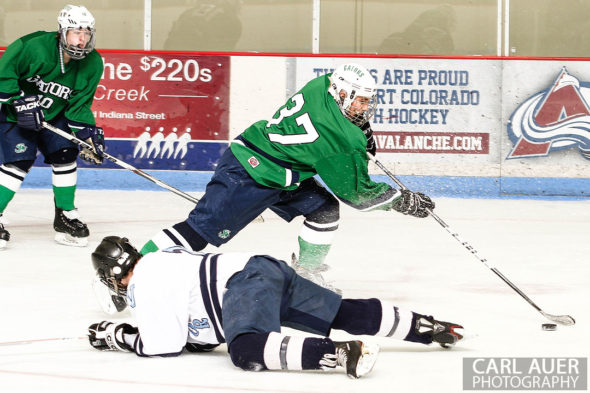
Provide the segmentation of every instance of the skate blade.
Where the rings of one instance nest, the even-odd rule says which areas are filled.
[[[439,343],[439,344],[442,348],[449,349],[453,348],[455,345],[464,343],[467,340],[472,340],[480,336],[478,334],[468,330],[467,331],[463,328],[461,328],[461,332],[460,333],[462,337],[461,339],[460,339],[456,342],[451,344],[447,343]]]
[[[80,238],[74,237],[68,234],[59,232],[56,232],[55,237],[55,241],[60,244],[68,246],[79,247],[84,247],[88,245],[88,237],[82,238]]]
[[[362,343],[362,355],[357,364],[356,372],[357,374],[357,379],[371,372],[376,362],[380,349],[379,345],[375,344],[368,344]]]
[[[0,251],[5,250],[7,247],[7,241],[5,240],[0,240]]]

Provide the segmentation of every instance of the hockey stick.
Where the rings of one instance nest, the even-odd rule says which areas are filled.
[[[166,189],[196,204],[199,200],[172,186],[129,164],[105,152],[103,153],[104,157],[115,164],[136,174],[156,184],[161,187]],[[77,138],[77,137],[58,128],[53,126],[47,122],[43,122],[43,126],[47,129],[69,140],[79,146],[92,150],[93,148],[90,144]]]
[[[85,336],[81,336],[79,337],[59,337],[49,338],[37,339],[23,340],[3,342],[0,342],[0,347],[5,346],[23,345],[30,344],[45,342],[60,341],[66,341],[86,339],[89,337]]]
[[[147,179],[152,182],[196,204],[199,200],[172,186],[129,164],[105,152],[103,154],[105,158],[119,166]],[[47,129],[69,140],[79,146],[92,149],[92,146],[86,142],[79,139],[75,136],[60,129],[46,122],[43,122],[43,126]],[[260,215],[253,221],[258,222],[263,222],[265,221],[262,215]]]
[[[450,226],[437,215],[429,209],[427,209],[431,216],[436,221],[454,238],[464,247],[477,259],[493,272],[515,291],[546,318],[554,322],[564,325],[574,325],[575,321],[574,318],[568,315],[553,315],[545,312],[514,284],[496,268],[489,265],[486,259],[479,256],[478,251],[466,241],[460,238],[458,234],[451,229]],[[378,160],[370,154],[368,154],[369,158],[389,177],[402,189],[407,189],[403,183]]]

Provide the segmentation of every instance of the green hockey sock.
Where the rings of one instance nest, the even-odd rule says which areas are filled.
[[[7,206],[14,196],[15,195],[15,191],[13,191],[1,185],[0,186],[0,214],[3,213]]]
[[[299,247],[300,247],[299,254],[299,265],[307,269],[314,268],[320,266],[323,262],[329,251],[331,246],[330,244],[314,244],[306,241],[300,237],[298,237]]]
[[[60,187],[53,186],[54,195],[55,199],[55,203],[56,207],[65,211],[69,211],[75,209],[74,201],[76,186]]]

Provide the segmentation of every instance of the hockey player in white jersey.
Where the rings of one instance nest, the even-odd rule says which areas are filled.
[[[300,276],[284,262],[269,256],[234,253],[212,254],[193,252],[177,246],[142,256],[125,238],[110,236],[104,238],[91,257],[97,274],[114,293],[125,297],[137,323],[136,327],[129,324],[104,321],[89,326],[89,342],[96,349],[134,352],[140,356],[177,356],[185,349],[190,352],[207,352],[226,342],[232,363],[245,370],[304,370],[344,368],[349,377],[358,378],[370,372],[375,362],[379,347],[359,340],[336,342],[327,337],[333,328],[355,335],[385,336],[425,344],[437,343],[444,347],[451,346],[463,338],[460,325],[436,320],[432,317],[399,308],[379,299],[347,299]],[[281,334],[281,326],[289,327],[324,337],[300,337]]]

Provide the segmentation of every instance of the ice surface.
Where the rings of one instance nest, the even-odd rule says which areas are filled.
[[[467,357],[589,356],[588,341],[590,309],[590,200],[573,201],[464,199],[438,198],[436,212],[457,232],[549,314],[570,314],[578,320],[574,327],[559,326],[556,332],[541,331],[545,319],[430,218],[421,220],[390,212],[361,213],[344,206],[340,228],[327,262],[333,267],[325,276],[343,289],[345,297],[378,297],[403,307],[462,324],[476,337],[450,350],[374,337],[363,338],[382,347],[373,372],[361,380],[349,380],[342,370],[331,372],[245,372],[234,367],[223,346],[209,354],[188,354],[175,358],[140,358],[130,353],[102,352],[92,349],[84,338],[88,324],[109,318],[100,311],[91,291],[92,270],[89,256],[102,237],[113,234],[126,236],[140,246],[161,228],[183,220],[191,209],[190,203],[167,191],[78,191],[77,204],[92,233],[88,248],[64,247],[53,242],[53,204],[51,190],[22,189],[5,212],[12,238],[8,249],[0,252],[0,391],[5,392],[30,392],[36,389],[51,392],[323,392],[457,392],[462,390],[462,358]],[[250,251],[287,259],[296,248],[300,221],[286,223],[271,213],[265,213],[265,222],[252,224],[219,251]],[[130,320],[130,314],[126,312],[110,320]],[[348,338],[343,332],[334,332],[333,338]]]

